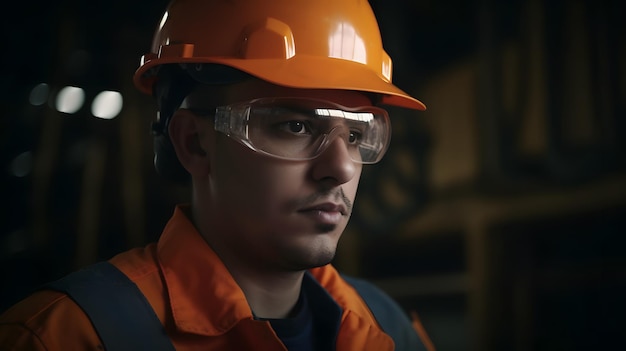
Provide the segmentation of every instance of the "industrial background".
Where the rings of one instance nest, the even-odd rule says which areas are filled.
[[[626,54],[625,3],[618,0],[509,0],[370,0],[380,23],[385,49],[394,60],[394,83],[428,104],[425,113],[391,109],[394,133],[389,153],[379,165],[366,167],[351,224],[342,240],[336,264],[346,272],[370,279],[397,299],[408,312],[416,311],[439,350],[600,350],[626,345]],[[188,188],[171,186],[157,176],[152,166],[152,142],[149,127],[156,114],[151,98],[136,91],[131,80],[141,55],[149,51],[151,38],[167,1],[20,1],[4,12],[0,128],[0,186],[3,203],[0,218],[1,311],[40,285],[93,262],[156,239],[177,202],[186,201]]]

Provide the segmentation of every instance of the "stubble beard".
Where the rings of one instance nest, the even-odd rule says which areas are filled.
[[[321,245],[318,247],[311,247],[298,252],[296,250],[292,251],[285,261],[289,265],[289,269],[295,271],[300,271],[320,267],[329,264],[335,259],[337,242],[333,245]],[[316,227],[317,231],[322,235],[332,235],[331,233],[337,229],[338,225],[318,224]]]

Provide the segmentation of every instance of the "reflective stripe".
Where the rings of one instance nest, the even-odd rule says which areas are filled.
[[[146,350],[163,351],[175,350],[160,321],[148,301],[135,284],[123,273],[113,265],[107,262],[99,262],[83,269],[72,273],[56,281],[46,285],[44,289],[58,290],[65,293],[80,306],[90,319],[104,346],[105,350],[124,351]]]

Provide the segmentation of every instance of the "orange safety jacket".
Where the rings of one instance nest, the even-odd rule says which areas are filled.
[[[109,261],[135,283],[147,300],[159,319],[176,350],[286,350],[268,321],[258,320],[254,318],[243,292],[215,253],[200,235],[184,213],[181,207],[177,207],[172,217],[166,226],[158,242],[117,255]],[[73,300],[63,293],[49,290],[41,290],[24,299],[0,316],[0,350],[103,350],[102,343],[88,316]],[[343,279],[330,264],[308,271],[316,282],[324,288],[342,310],[336,339],[336,351],[369,350],[383,351],[394,349],[394,342],[379,326],[367,305],[354,288]]]

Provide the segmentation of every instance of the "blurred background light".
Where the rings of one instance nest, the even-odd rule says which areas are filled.
[[[85,98],[85,94],[83,89],[76,87],[71,86],[67,86],[60,90],[57,96],[56,101],[56,109],[60,112],[71,114],[76,113],[83,105]]]
[[[13,160],[10,167],[10,171],[13,176],[18,177],[24,177],[31,173],[32,165],[32,152],[28,151],[20,154]]]
[[[44,83],[40,83],[35,86],[31,91],[29,98],[29,102],[33,105],[35,106],[39,106],[45,104],[48,98],[49,92],[49,88],[48,84]]]
[[[120,112],[122,108],[123,104],[123,100],[122,96],[119,92],[111,91],[101,91],[95,98],[91,106],[92,114],[96,117],[104,119],[112,119],[116,117]]]

